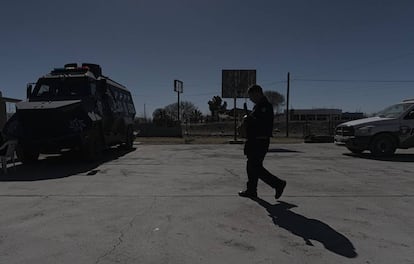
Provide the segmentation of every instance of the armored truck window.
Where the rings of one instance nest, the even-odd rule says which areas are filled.
[[[49,96],[51,92],[51,90],[50,86],[46,84],[42,84],[42,86],[41,84],[38,90],[38,94],[37,92],[38,95],[43,97],[44,96]]]
[[[114,101],[113,91],[111,90],[111,86],[110,89],[107,90],[104,96],[104,101],[106,106],[106,110],[111,112],[115,112],[116,110],[115,99]]]
[[[33,98],[52,100],[57,100],[76,99],[91,95],[91,87],[90,83],[87,78],[43,78],[38,81],[33,93]]]
[[[127,93],[126,91],[125,96],[126,112],[124,113],[131,114],[135,114],[135,110],[132,99],[131,95],[128,91]]]

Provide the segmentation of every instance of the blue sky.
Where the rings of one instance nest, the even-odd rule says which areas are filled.
[[[325,107],[372,113],[404,98],[414,98],[414,30],[414,0],[258,0],[252,1],[214,0],[204,1],[190,0],[114,1],[4,0],[0,9],[0,90],[6,97],[25,98],[26,83],[34,81],[54,68],[70,62],[89,62],[101,64],[104,74],[128,87],[133,94],[138,116],[144,116],[144,104],[149,117],[155,109],[177,102],[177,95],[173,90],[173,79],[181,79],[184,83],[184,92],[180,99],[192,102],[204,113],[208,113],[208,101],[215,95],[221,95],[221,69],[257,69],[257,82],[266,90],[272,90],[286,94],[286,73],[291,72],[291,83],[290,106],[297,109]]]

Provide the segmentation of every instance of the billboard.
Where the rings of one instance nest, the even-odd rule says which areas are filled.
[[[222,98],[248,98],[247,91],[251,85],[256,84],[256,70],[222,70]]]
[[[179,93],[183,93],[183,82],[179,80],[174,80],[174,91]]]

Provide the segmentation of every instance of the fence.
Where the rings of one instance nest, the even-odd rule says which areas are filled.
[[[338,124],[342,123],[342,121],[317,121],[301,122],[289,121],[289,136],[292,137],[304,138],[312,135],[325,136],[330,136],[334,134],[335,128]],[[200,136],[230,136],[234,135],[234,121],[228,121],[226,122],[219,122],[203,123],[191,124],[193,123],[182,124],[183,134],[187,135]],[[274,122],[274,136],[280,137],[284,137],[286,134],[286,122]]]

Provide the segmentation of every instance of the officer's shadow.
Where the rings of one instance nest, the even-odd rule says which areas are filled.
[[[326,224],[316,219],[311,219],[296,213],[289,210],[298,206],[280,201],[276,204],[273,205],[257,197],[254,201],[255,201],[267,210],[275,225],[285,229],[298,236],[303,238],[307,245],[313,246],[311,239],[312,240],[317,241],[323,244],[325,248],[332,252],[345,257],[351,258],[355,258],[357,255],[355,248],[349,239]]]

